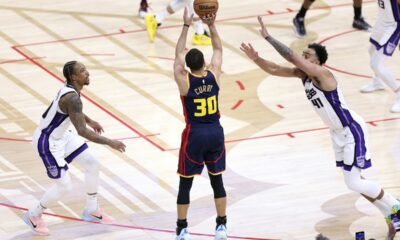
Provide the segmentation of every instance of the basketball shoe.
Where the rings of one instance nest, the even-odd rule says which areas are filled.
[[[390,111],[394,113],[400,113],[400,93],[395,94],[397,95],[396,98],[395,102]]]
[[[205,34],[195,34],[192,38],[192,43],[196,45],[211,45],[212,43],[211,39],[208,34],[206,30],[204,33]]]
[[[385,88],[384,86],[379,80],[373,79],[373,81],[364,86],[360,89],[360,92],[364,93],[368,93],[381,90],[384,90]]]
[[[226,229],[225,225],[222,224],[217,227],[214,240],[227,240],[227,236]]]
[[[29,212],[28,210],[24,215],[23,217],[23,221],[28,225],[35,234],[44,236],[49,235],[49,229],[46,227],[41,215],[37,217],[32,216]]]
[[[396,232],[400,231],[400,205],[399,203],[395,205],[394,205],[391,210],[391,214],[390,215],[386,217],[386,221],[389,226],[389,230],[388,237],[389,239],[393,239],[393,238],[396,233]],[[389,238],[390,235],[392,235],[392,238]]]
[[[187,229],[188,228],[183,228],[180,233],[180,234],[176,236],[176,240],[190,240],[190,235]]]
[[[84,210],[82,215],[83,215],[82,219],[85,221],[97,222],[99,223],[110,224],[114,222],[114,219],[111,217],[105,214],[104,214],[98,207],[97,210],[93,212],[90,212],[86,209]]]
[[[154,39],[157,31],[158,25],[156,19],[154,15],[145,15],[144,17],[147,30],[150,42],[154,42]]]
[[[303,38],[307,35],[304,23],[304,18],[296,18],[296,16],[293,20],[293,24],[295,35],[299,38]]]
[[[365,21],[363,17],[362,17],[358,19],[354,19],[353,21],[353,25],[352,23],[353,28],[360,30],[369,31],[371,29],[371,25],[370,25]]]

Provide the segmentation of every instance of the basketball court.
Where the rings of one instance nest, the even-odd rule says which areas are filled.
[[[176,173],[181,134],[185,125],[178,90],[173,78],[174,48],[183,24],[181,11],[167,18],[159,29],[154,43],[149,43],[144,21],[137,16],[139,1],[87,0],[83,1],[41,0],[20,1],[0,0],[0,216],[0,239],[108,239],[163,240],[175,238],[176,200],[179,179]],[[366,231],[366,238],[385,239],[387,228],[382,215],[373,205],[359,195],[347,189],[340,169],[336,168],[328,130],[308,103],[300,80],[274,77],[262,71],[241,52],[239,47],[242,42],[251,43],[265,59],[290,66],[258,33],[257,15],[262,15],[271,35],[300,53],[309,42],[317,42],[326,44],[329,56],[326,66],[335,74],[349,106],[368,122],[370,147],[373,167],[363,175],[379,182],[382,187],[396,197],[400,197],[400,115],[388,112],[396,97],[389,89],[369,94],[361,94],[358,89],[370,81],[372,74],[369,64],[369,33],[354,30],[351,26],[353,15],[352,0],[317,1],[307,15],[308,38],[298,40],[293,33],[292,20],[301,4],[300,0],[263,1],[259,0],[235,1],[219,0],[217,27],[224,46],[224,59],[220,100],[221,122],[225,131],[227,154],[227,170],[224,175],[228,199],[228,239],[312,239],[320,232],[332,239],[353,239],[356,231]],[[106,137],[122,140],[127,145],[126,153],[120,153],[102,145],[87,143],[102,163],[99,197],[101,208],[116,219],[115,225],[105,225],[82,222],[80,218],[85,202],[82,169],[77,165],[69,165],[74,190],[48,209],[44,218],[51,232],[49,237],[39,237],[32,234],[22,220],[24,212],[35,203],[52,184],[41,161],[36,158],[30,139],[42,115],[63,83],[62,68],[64,63],[71,60],[83,61],[90,73],[91,83],[82,93],[83,112],[103,125]],[[203,176],[196,177],[192,189],[188,221],[193,240],[213,239],[216,213],[207,174],[203,171]],[[363,15],[370,24],[374,24],[377,11],[376,1],[366,0],[363,6]],[[399,54],[397,50],[387,64],[400,79]],[[156,13],[168,4],[169,0],[151,0],[151,7]],[[199,47],[209,62],[212,52],[211,47]],[[190,39],[195,30],[190,27],[187,48],[193,48]]]

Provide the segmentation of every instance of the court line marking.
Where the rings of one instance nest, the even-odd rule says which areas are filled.
[[[43,214],[48,216],[55,217],[68,220],[80,222],[85,222],[91,224],[98,224],[108,226],[118,227],[123,228],[140,230],[147,231],[159,232],[164,233],[175,233],[175,230],[152,228],[136,226],[131,225],[114,223],[112,224],[106,224],[95,222],[91,222],[85,221],[79,218],[66,216],[55,214],[44,212]],[[233,236],[229,235],[230,240],[231,239],[237,239],[258,240],[276,240],[278,239],[263,238],[253,237],[249,237]],[[0,206],[23,211],[27,211],[29,209],[22,207],[13,205],[1,202],[0,201]],[[191,235],[201,236],[214,237],[214,234],[206,234],[202,233],[190,232]]]
[[[15,51],[40,68],[52,76],[57,80],[63,83],[65,82],[55,74],[34,59],[30,57],[21,50],[20,51],[19,47],[25,47],[29,46],[63,42],[70,41],[88,39],[102,37],[132,33],[143,32],[147,29],[140,29],[129,31],[123,31],[122,32],[120,28],[118,32],[88,36],[78,37],[67,39],[56,40],[41,42],[17,45],[10,47]],[[102,110],[126,127],[131,130],[137,134],[145,140],[157,148],[162,151],[169,151],[152,140],[138,130],[104,107],[89,97],[84,94],[81,94],[82,96],[94,105]],[[231,18],[222,19],[215,22],[220,22],[236,20],[250,18],[257,16],[253,15],[251,16],[247,16]],[[353,4],[338,4],[336,5],[313,8],[309,10],[314,10],[328,8],[333,8],[351,5]],[[166,29],[180,27],[181,23],[177,25],[168,26],[164,27],[160,27],[160,29]],[[292,12],[282,11],[273,14],[289,14]],[[370,3],[375,0],[365,1],[365,3]],[[241,104],[240,100],[237,105]],[[264,14],[264,16],[268,16],[268,14]]]

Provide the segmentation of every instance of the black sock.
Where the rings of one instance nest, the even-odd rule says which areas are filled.
[[[178,219],[177,222],[176,235],[179,235],[182,229],[187,228],[188,225],[187,220],[188,219],[182,219],[184,220]]]
[[[304,18],[306,14],[306,11],[307,13],[308,9],[304,8],[303,4],[301,8],[295,17],[298,18]]]
[[[222,224],[226,226],[227,221],[227,217],[225,216],[221,217],[219,215],[216,219],[216,224],[217,224],[216,228],[218,228],[218,226]]]
[[[362,7],[359,7],[353,6],[354,10],[354,19],[360,19],[362,14]]]

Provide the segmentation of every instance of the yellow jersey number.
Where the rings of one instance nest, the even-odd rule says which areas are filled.
[[[195,117],[203,117],[209,114],[209,115],[214,114],[217,112],[217,102],[215,94],[214,96],[207,98],[194,99],[194,103],[196,103],[197,110],[194,114]]]

